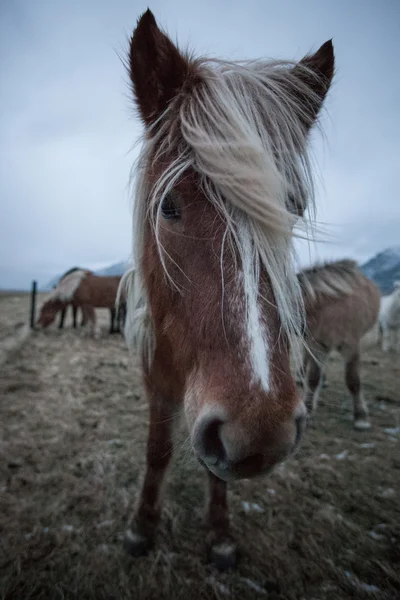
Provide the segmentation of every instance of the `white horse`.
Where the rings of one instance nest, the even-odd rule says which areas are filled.
[[[388,296],[381,297],[381,305],[379,317],[379,327],[382,346],[382,350],[385,352],[391,351],[400,352],[400,281],[396,281],[394,284],[394,291]]]

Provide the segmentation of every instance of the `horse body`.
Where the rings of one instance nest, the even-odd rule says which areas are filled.
[[[133,284],[129,274],[123,280],[128,286],[126,339],[134,345],[142,359],[145,385],[150,407],[146,473],[139,502],[125,539],[126,550],[136,555],[151,546],[160,513],[160,491],[173,449],[172,427],[175,415],[183,408],[194,453],[207,470],[210,487],[208,510],[210,556],[218,566],[229,566],[235,561],[235,545],[230,535],[226,491],[226,481],[265,473],[296,449],[304,427],[305,409],[291,375],[289,361],[290,341],[301,326],[301,296],[291,256],[294,224],[302,217],[312,192],[307,147],[308,134],[317,117],[333,77],[333,48],[330,42],[298,63],[246,62],[238,64],[191,57],[182,53],[158,27],[150,10],[140,18],[130,43],[129,69],[135,97],[145,128],[145,140],[139,160],[134,215],[134,250],[136,269]]]
[[[121,276],[98,276],[93,274],[89,274],[81,279],[72,297],[72,301],[77,305],[82,307],[85,310],[88,317],[88,322],[95,337],[99,334],[96,328],[96,323],[95,308],[109,308],[112,312],[112,318],[111,333],[113,331],[115,316],[115,306],[118,288],[121,280]]]
[[[361,392],[359,369],[360,369],[360,340],[375,324],[379,315],[380,301],[380,292],[376,285],[360,272],[355,262],[348,260],[342,260],[317,266],[303,271],[298,276],[303,291],[306,314],[306,339],[308,348],[305,355],[303,369],[306,379],[306,404],[311,411],[315,410],[321,385],[321,373],[329,353],[333,350],[339,351],[345,360],[346,383],[353,398],[354,408],[354,426],[359,429],[365,429],[370,427],[367,408]]]
[[[115,305],[117,291],[121,280],[121,276],[100,276],[92,274],[88,274],[88,276],[82,279],[79,285],[74,292],[73,299],[78,305],[88,305],[97,308],[113,308]]]
[[[395,288],[391,295],[382,298],[381,303],[381,310],[379,316],[379,323],[382,345],[382,350],[385,352],[392,351],[400,353],[400,282],[395,282]]]

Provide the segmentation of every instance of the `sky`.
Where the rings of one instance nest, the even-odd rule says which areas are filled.
[[[205,0],[194,2],[179,0],[154,0],[150,3],[130,0],[0,0],[0,288],[25,288],[35,278],[41,285],[75,265],[95,269],[130,258],[132,242],[131,224],[132,200],[128,179],[137,150],[132,148],[143,130],[133,110],[126,72],[119,57],[127,52],[128,39],[141,13],[149,6],[161,26],[184,47],[188,45],[198,53],[230,59],[270,57],[297,60],[332,37],[335,49],[337,73],[322,119],[326,139],[312,138],[312,150],[318,164],[317,217],[321,227],[317,244],[296,243],[302,266],[316,260],[350,257],[362,262],[385,248],[400,245],[400,200],[398,180],[400,173],[400,123],[399,114],[400,82],[400,2],[396,0],[229,0]]]

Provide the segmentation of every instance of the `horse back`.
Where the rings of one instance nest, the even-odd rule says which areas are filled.
[[[308,334],[319,343],[329,348],[338,348],[342,346],[354,347],[359,344],[361,339],[375,324],[378,318],[380,307],[380,292],[376,284],[359,272],[350,293],[334,298],[327,298],[308,316]]]
[[[74,301],[78,304],[84,304],[89,305],[95,308],[113,308],[115,304],[118,287],[122,276],[99,276],[90,274],[83,279],[75,294]]]

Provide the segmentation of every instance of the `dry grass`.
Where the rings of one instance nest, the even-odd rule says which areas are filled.
[[[30,297],[28,293],[24,292],[17,293],[13,292],[8,293],[0,290],[0,344],[4,343],[16,334],[25,324],[29,323],[29,307]],[[37,301],[41,303],[41,296]]]
[[[350,403],[344,386],[340,361],[334,357],[329,364],[327,389],[323,390],[319,412],[311,424],[299,454],[264,481],[244,481],[229,488],[233,529],[242,551],[237,570],[222,575],[206,563],[202,520],[204,475],[183,444],[170,474],[158,544],[147,558],[133,559],[123,554],[121,540],[143,470],[147,415],[137,366],[131,364],[121,336],[104,336],[97,342],[86,337],[83,332],[68,329],[61,333],[54,329],[31,336],[23,348],[2,368],[0,418],[2,425],[1,443],[0,537],[1,600],[59,600],[147,599],[166,598],[199,600],[216,598],[312,600],[363,598],[394,599],[400,587],[399,565],[399,435],[394,428],[399,426],[400,395],[398,386],[400,366],[393,358],[383,356],[378,350],[369,350],[363,357],[364,386],[374,425],[372,432],[352,431]],[[243,502],[254,503],[257,510],[246,511]]]

